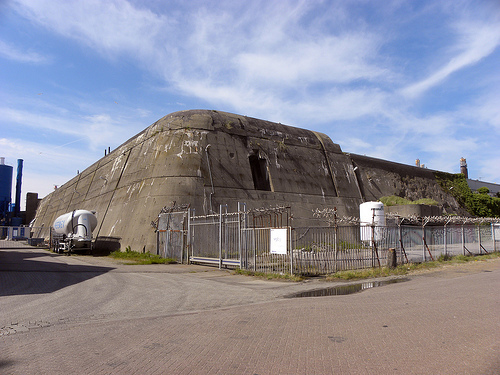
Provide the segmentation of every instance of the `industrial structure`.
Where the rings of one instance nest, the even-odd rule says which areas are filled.
[[[5,164],[5,158],[0,156],[0,225],[5,225],[8,220],[9,207],[11,202],[12,184],[13,167]]]
[[[0,226],[19,226],[23,225],[25,213],[22,213],[20,209],[23,163],[23,159],[18,159],[17,173],[15,195],[15,201],[12,203],[12,189],[13,167],[5,164],[5,158],[0,156]]]
[[[38,208],[34,225],[42,228],[41,237],[50,236],[49,228],[59,215],[79,209],[97,212],[97,225],[94,235],[98,238],[118,238],[122,248],[129,247],[133,250],[154,252],[156,245],[155,231],[151,224],[163,208],[187,204],[198,214],[208,214],[219,210],[219,205],[227,205],[233,212],[239,202],[245,202],[248,208],[255,208],[282,205],[291,207],[295,225],[303,225],[312,219],[315,208],[336,207],[339,215],[358,216],[360,203],[376,200],[383,196],[396,195],[413,200],[429,197],[437,201],[445,212],[463,214],[464,212],[454,198],[439,186],[431,170],[343,152],[340,147],[324,134],[239,115],[210,110],[191,110],[172,113],[162,118],[99,160],[43,199]]]

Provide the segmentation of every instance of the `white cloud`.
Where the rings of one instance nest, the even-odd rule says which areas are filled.
[[[84,118],[84,122],[82,125],[82,135],[85,135],[90,141],[92,151],[102,147],[106,147],[116,142],[115,137],[122,130],[119,123],[106,114],[100,114],[98,115],[88,116]]]
[[[51,62],[51,58],[48,57],[36,52],[28,50],[29,51],[24,51],[5,42],[0,39],[0,56],[15,61],[23,63],[29,63],[38,64],[43,63],[43,64]]]
[[[477,128],[479,124],[483,124],[482,129],[487,134],[496,135],[500,135],[500,89],[493,92],[487,92],[480,96],[474,102],[468,103],[460,109],[459,114],[460,117],[466,119]],[[496,82],[496,84],[500,84],[500,82]]]
[[[40,135],[47,131],[45,141],[53,144],[51,146],[45,145],[45,148],[49,147],[53,149],[74,143],[83,141],[89,145],[90,150],[94,151],[103,147],[115,146],[129,138],[127,131],[132,131],[143,128],[144,124],[135,125],[122,117],[115,118],[108,114],[104,113],[85,116],[79,116],[74,114],[68,115],[47,114],[12,108],[0,107],[0,116],[3,119],[5,126],[14,126],[18,129],[30,132],[34,130]],[[61,142],[61,138],[65,144],[54,144],[54,142]]]
[[[97,155],[77,152],[69,147],[48,147],[46,143],[40,142],[32,142],[21,139],[12,139],[0,138],[0,142],[1,156],[6,158],[5,163],[13,167],[13,193],[15,190],[15,184],[17,169],[17,159],[23,158],[23,172],[21,202],[21,207],[24,208],[25,202],[25,197],[27,192],[35,192],[39,194],[39,197],[43,197],[53,191],[54,185],[62,185],[74,176],[78,169],[82,170],[93,162]]]
[[[479,121],[483,130],[486,123],[499,133],[500,121],[496,87],[466,106],[457,101],[454,108],[418,108],[418,100],[431,89],[460,74],[464,70],[492,56],[500,42],[499,24],[455,12],[451,2],[442,23],[457,40],[432,37],[438,47],[417,70],[428,72],[425,77],[414,83],[402,72],[416,69],[410,56],[403,52],[399,55],[388,54],[387,44],[399,45],[399,32],[415,19],[427,21],[429,9],[446,8],[427,4],[401,21],[391,22],[397,2],[379,6],[388,20],[369,27],[369,23],[376,15],[356,13],[365,3],[292,1],[206,2],[131,3],[124,0],[44,1],[18,0],[16,10],[38,25],[92,49],[113,62],[123,58],[127,63],[133,61],[143,70],[165,82],[164,92],[173,93],[182,99],[169,99],[172,103],[182,100],[184,108],[199,99],[215,108],[322,131],[330,135],[334,141],[345,139],[342,149],[402,161],[422,156],[430,167],[451,165],[440,161],[456,157],[462,148],[479,149],[484,146],[483,135],[462,134]],[[58,131],[76,139],[85,138],[91,152],[107,146],[119,137],[128,138],[149,124],[136,123],[130,119],[150,116],[150,109],[120,115],[97,103],[86,103],[76,97],[80,110],[58,108],[18,106],[0,108],[0,116],[7,121],[40,130]],[[399,64],[408,64],[408,70],[399,68]],[[414,8],[408,2],[400,8]],[[430,40],[418,39],[424,45]]]
[[[363,79],[372,80],[384,75],[387,71],[369,63],[370,57],[376,54],[374,47],[378,44],[374,36],[361,33],[349,33],[345,35],[324,37],[319,40],[312,39],[304,41],[294,41],[287,43],[283,40],[267,48],[247,52],[243,50],[234,58],[235,68],[238,72],[238,77],[246,81],[256,81],[262,85],[278,84],[287,87],[295,87],[299,84],[310,85],[317,82],[323,83],[328,82],[344,83]]]
[[[123,0],[103,1],[96,0],[74,1],[59,1],[43,2],[28,0],[18,0],[16,9],[25,16],[49,29],[53,30],[60,34],[72,39],[77,39],[85,44],[95,48],[106,54],[127,52],[134,54],[151,54],[152,41],[161,33],[168,33],[168,28],[169,23],[166,18],[155,14],[147,9],[140,9]]]
[[[130,55],[142,64],[151,68],[187,95],[197,97],[213,103],[225,103],[237,109],[272,117],[304,101],[304,91],[319,89],[315,85],[347,84],[353,81],[375,81],[390,76],[390,71],[374,63],[381,40],[380,36],[360,30],[331,34],[325,33],[324,25],[304,24],[303,19],[314,6],[307,2],[262,3],[258,6],[247,5],[243,14],[231,13],[225,8],[191,10],[181,21],[166,14],[156,14],[146,8],[139,8],[125,1],[118,0],[106,2],[91,0],[83,2],[67,1],[44,4],[27,0],[19,2],[18,12],[68,38],[77,39],[113,59],[124,54]],[[372,95],[369,87],[365,94],[361,88],[351,94],[344,92],[341,99],[335,99],[326,91],[321,102],[329,101],[334,105],[351,97]],[[304,109],[310,108],[309,115],[321,108],[316,99],[305,104]]]
[[[18,155],[22,155],[22,159],[30,160],[30,165],[36,165],[39,170],[47,171],[55,169],[60,171],[67,172],[69,167],[71,171],[75,168],[68,166],[68,160],[72,160],[76,164],[84,165],[93,160],[93,155],[87,155],[80,153],[74,151],[61,145],[58,147],[48,147],[46,143],[28,141],[21,139],[12,139],[0,138],[0,145],[2,148],[2,156],[6,156],[6,163],[11,165],[18,159]]]
[[[500,24],[480,24],[464,22],[459,22],[455,27],[459,35],[459,42],[453,49],[458,51],[446,64],[430,75],[419,82],[410,85],[401,90],[402,95],[412,98],[422,95],[426,91],[439,84],[454,73],[468,66],[475,64],[491,54],[500,44]]]
[[[341,147],[343,147],[344,151],[349,150],[348,152],[360,154],[366,154],[366,152],[370,150],[371,152],[371,144],[359,138],[349,138],[341,140],[342,144]]]
[[[476,175],[481,177],[481,181],[494,182],[500,185],[500,157],[490,157],[482,159],[479,163],[479,170]]]
[[[69,119],[52,114],[44,114],[28,110],[19,109],[4,107],[0,107],[0,117],[2,117],[5,126],[13,126],[34,128],[38,130],[49,130],[51,131],[69,135],[78,135],[79,133],[76,127],[68,126]]]

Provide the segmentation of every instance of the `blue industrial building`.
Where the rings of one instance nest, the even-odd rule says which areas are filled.
[[[0,226],[4,226],[9,225],[18,226],[22,225],[23,220],[22,219],[20,209],[20,202],[22,178],[23,160],[18,158],[18,166],[17,173],[15,203],[12,205],[12,189],[13,167],[5,164],[5,158],[1,157],[0,160]]]
[[[0,160],[0,225],[4,225],[7,223],[9,208],[11,201],[12,185],[13,167],[5,164],[5,158],[1,157]]]

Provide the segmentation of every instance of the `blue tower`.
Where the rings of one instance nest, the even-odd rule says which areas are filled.
[[[9,206],[11,202],[12,184],[13,168],[12,166],[5,165],[5,158],[0,156],[0,226],[2,222],[5,226],[5,221],[7,217]]]

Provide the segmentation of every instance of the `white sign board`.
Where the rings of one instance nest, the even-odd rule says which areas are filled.
[[[495,241],[500,241],[500,224],[493,224],[494,231],[494,235]]]
[[[283,229],[270,229],[270,254],[287,254],[287,228]]]

